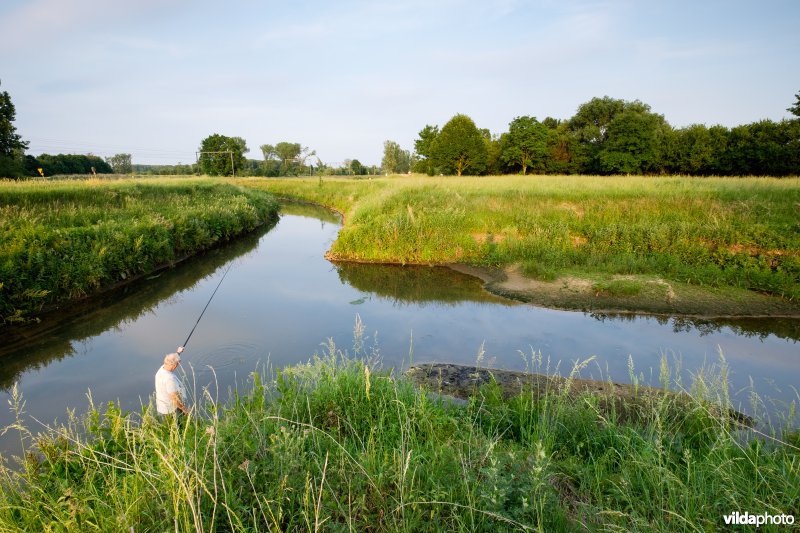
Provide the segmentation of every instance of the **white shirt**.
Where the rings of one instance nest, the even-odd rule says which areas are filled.
[[[175,412],[177,408],[172,399],[170,394],[178,393],[182,400],[185,398],[184,390],[180,381],[174,372],[166,370],[163,366],[157,371],[155,378],[156,404],[158,414],[170,414]]]

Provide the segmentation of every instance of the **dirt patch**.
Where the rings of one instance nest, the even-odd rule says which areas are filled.
[[[578,219],[583,219],[585,215],[585,211],[582,207],[575,204],[574,203],[562,202],[559,207],[573,212]]]
[[[499,243],[506,239],[506,235],[501,233],[493,234],[495,233],[473,233],[471,235],[475,241],[479,244],[484,244],[488,242]]]
[[[588,243],[588,239],[586,237],[578,235],[571,235],[570,237],[574,248],[578,248]]]

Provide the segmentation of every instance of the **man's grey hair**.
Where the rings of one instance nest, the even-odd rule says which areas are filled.
[[[168,353],[164,358],[164,364],[173,365],[181,361],[181,356],[177,353]]]

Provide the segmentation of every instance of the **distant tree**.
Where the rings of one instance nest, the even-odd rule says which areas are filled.
[[[674,131],[670,145],[667,168],[671,173],[697,175],[702,175],[707,173],[715,155],[710,131],[705,125],[697,124]]]
[[[20,135],[16,133],[16,129],[13,123],[16,117],[16,111],[8,92],[4,91],[0,93],[0,177],[18,177],[24,173],[24,151],[28,148],[28,143],[22,140]]]
[[[754,123],[735,127],[730,130],[723,160],[723,165],[727,175],[761,175],[778,176],[795,175],[800,173],[800,120],[786,120],[779,122],[763,120]]]
[[[601,98],[595,98],[581,105],[575,115],[569,120],[569,127],[572,134],[576,137],[577,143],[573,158],[580,172],[587,173],[602,173],[604,167],[620,165],[611,164],[611,159],[617,159],[617,156],[606,156],[606,163],[601,164],[599,157],[605,143],[608,139],[610,124],[617,116],[625,111],[632,111],[644,113],[650,113],[650,106],[637,100],[630,102],[605,96]]]
[[[34,156],[28,155],[24,155],[24,174],[29,177],[40,176],[39,170],[37,169],[43,168],[41,163]]]
[[[110,157],[106,158],[106,162],[110,165],[116,174],[132,174],[132,159],[131,154],[121,153]]]
[[[416,167],[413,170],[431,175],[435,175],[435,168],[433,165],[433,149],[435,140],[439,133],[439,126],[426,125],[419,133],[419,138],[414,143],[415,152],[418,158]]]
[[[788,111],[797,117],[800,118],[800,92],[798,92],[795,96],[796,100],[794,104],[791,107],[787,108],[787,112]]]
[[[489,129],[479,129],[483,139],[487,155],[485,173],[491,175],[499,175],[503,173],[503,167],[501,159],[502,146],[501,141],[502,135],[492,134]]]
[[[457,114],[444,126],[434,142],[433,153],[433,164],[443,172],[450,174],[454,173],[460,176],[465,173],[478,175],[483,173],[486,169],[488,156],[484,138],[470,117],[462,114]]]
[[[406,173],[411,170],[412,162],[412,158],[410,152],[402,149],[398,143],[394,141],[388,140],[384,142],[384,153],[381,164],[381,167],[384,173],[389,174]]]
[[[218,134],[213,134],[201,141],[199,162],[201,171],[206,174],[213,176],[224,175],[234,175],[237,169],[243,169],[247,163],[244,154],[248,152],[245,140],[240,137],[229,137]]]
[[[349,163],[349,168],[353,175],[365,175],[365,170],[362,164],[356,159],[354,159]]]
[[[275,173],[269,175],[297,175],[309,172],[310,168],[307,164],[307,160],[311,157],[316,156],[316,151],[311,150],[307,147],[303,147],[300,143],[284,142],[280,142],[274,145],[266,144],[260,147],[268,167],[275,167]]]
[[[606,173],[636,174],[655,171],[659,162],[662,127],[665,123],[662,116],[647,112],[633,109],[628,109],[616,115],[609,123],[607,129],[607,138],[600,149],[598,156],[601,170]]]
[[[547,156],[545,159],[546,166],[545,171],[551,174],[573,174],[578,172],[577,164],[573,156],[578,150],[578,141],[576,137],[570,133],[568,121],[561,121],[548,117],[541,122],[547,127],[548,136],[547,139]]]
[[[97,174],[109,174],[114,172],[109,164],[100,157],[90,154],[86,155],[78,154],[60,154],[56,155],[42,154],[36,159],[46,176],[75,174],[78,175],[93,174],[92,168]]]
[[[528,116],[521,116],[513,119],[509,126],[509,132],[503,136],[502,145],[501,159],[508,167],[521,168],[524,176],[527,172],[528,168],[532,167],[538,171],[544,171],[546,162],[548,133],[547,128],[534,117]]]

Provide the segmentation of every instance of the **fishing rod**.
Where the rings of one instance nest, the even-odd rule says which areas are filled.
[[[182,345],[185,348],[189,341],[196,328],[214,297],[217,291],[221,285],[234,263],[233,260],[224,273],[217,286],[210,297],[208,301],[197,320],[194,326],[188,336],[186,340]]]

